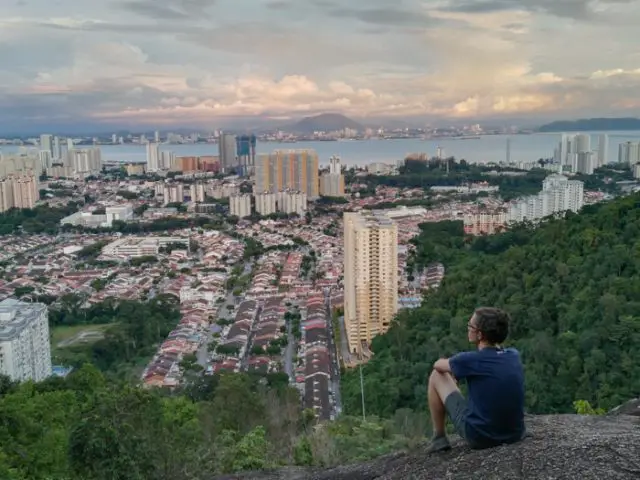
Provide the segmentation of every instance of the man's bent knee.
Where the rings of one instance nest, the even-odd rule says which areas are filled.
[[[437,370],[433,370],[430,375],[429,380],[429,385],[433,387],[437,392],[443,403],[449,395],[454,392],[459,391],[457,384],[451,374],[438,372]]]

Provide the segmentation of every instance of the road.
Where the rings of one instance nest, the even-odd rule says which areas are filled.
[[[208,364],[208,358],[209,354],[208,349],[208,345],[215,339],[209,327],[203,334],[204,337],[196,353],[197,363],[206,368]],[[228,292],[224,303],[220,305],[216,318],[229,318],[230,311],[227,309],[227,305],[235,305],[235,296],[230,292]]]
[[[287,336],[288,342],[285,350],[284,361],[284,368],[285,372],[289,377],[291,382],[295,384],[295,374],[294,370],[293,359],[294,349],[297,344],[296,340],[292,332],[292,322],[288,320],[287,325]]]
[[[197,363],[206,368],[209,363],[208,356],[209,358],[208,346],[214,339],[213,334],[210,329],[203,333],[204,337],[202,342],[196,353]],[[222,318],[226,319],[231,317],[233,310],[229,310],[226,306],[230,305],[235,307],[236,303],[236,298],[231,291],[228,291],[224,303],[221,303],[216,318]],[[243,269],[243,274],[247,274],[251,273],[254,264],[250,261],[245,261]]]
[[[340,335],[341,341],[340,350],[340,354],[344,364],[348,366],[351,362],[351,358],[350,353],[348,347],[345,324],[343,315],[339,319]]]
[[[332,314],[330,305],[330,292],[327,293],[327,311],[328,319],[327,323],[328,341],[328,345],[331,361],[331,379],[332,389],[334,396],[334,414],[339,415],[342,410],[342,406],[340,384],[340,371],[338,351],[335,342],[332,319]]]

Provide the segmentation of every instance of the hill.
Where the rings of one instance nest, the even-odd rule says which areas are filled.
[[[426,296],[420,308],[401,312],[388,332],[373,340],[373,359],[363,367],[366,413],[389,417],[399,409],[425,410],[426,379],[436,359],[470,348],[466,340],[466,324],[474,309],[486,305],[505,308],[513,317],[509,343],[520,350],[525,367],[527,409],[531,414],[571,413],[573,402],[580,399],[607,410],[638,394],[640,390],[640,363],[636,361],[640,335],[640,231],[640,194],[609,202],[585,207],[580,215],[569,213],[566,217],[552,220],[536,229],[527,224],[500,235],[470,239],[464,236],[461,222],[422,224],[422,234],[415,239],[418,254],[409,262],[417,266],[439,261],[445,264],[447,272],[439,290]],[[343,374],[342,396],[346,413],[361,413],[360,380],[357,370]]]
[[[286,129],[298,133],[312,133],[316,131],[323,131],[327,132],[341,130],[346,128],[353,129],[360,131],[364,130],[364,126],[345,116],[340,114],[327,113],[304,118]]]
[[[502,446],[494,449],[474,451],[459,443],[454,444],[452,451],[430,456],[421,448],[409,453],[398,453],[361,464],[347,465],[325,470],[285,469],[278,471],[220,477],[216,480],[404,480],[412,479],[501,480],[525,479],[530,480],[565,479],[603,480],[634,479],[640,475],[640,419],[631,417],[599,417],[560,415],[527,418],[527,424],[532,436],[518,444]]]
[[[640,119],[636,118],[593,118],[591,119],[583,119],[568,121],[557,121],[540,126],[538,130],[541,132],[557,132],[580,131],[605,131],[640,130]]]

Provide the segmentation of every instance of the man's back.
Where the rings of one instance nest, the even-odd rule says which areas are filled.
[[[461,353],[449,358],[452,374],[459,380],[466,379],[468,386],[468,412],[466,417],[467,435],[470,441],[493,444],[510,443],[520,440],[525,433],[524,418],[524,375],[519,353],[514,349],[504,349],[497,347],[487,347],[477,351]]]

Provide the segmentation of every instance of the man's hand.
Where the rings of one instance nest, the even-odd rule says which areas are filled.
[[[450,361],[446,358],[441,358],[435,362],[433,368],[440,373],[452,373],[451,370],[449,362]]]

